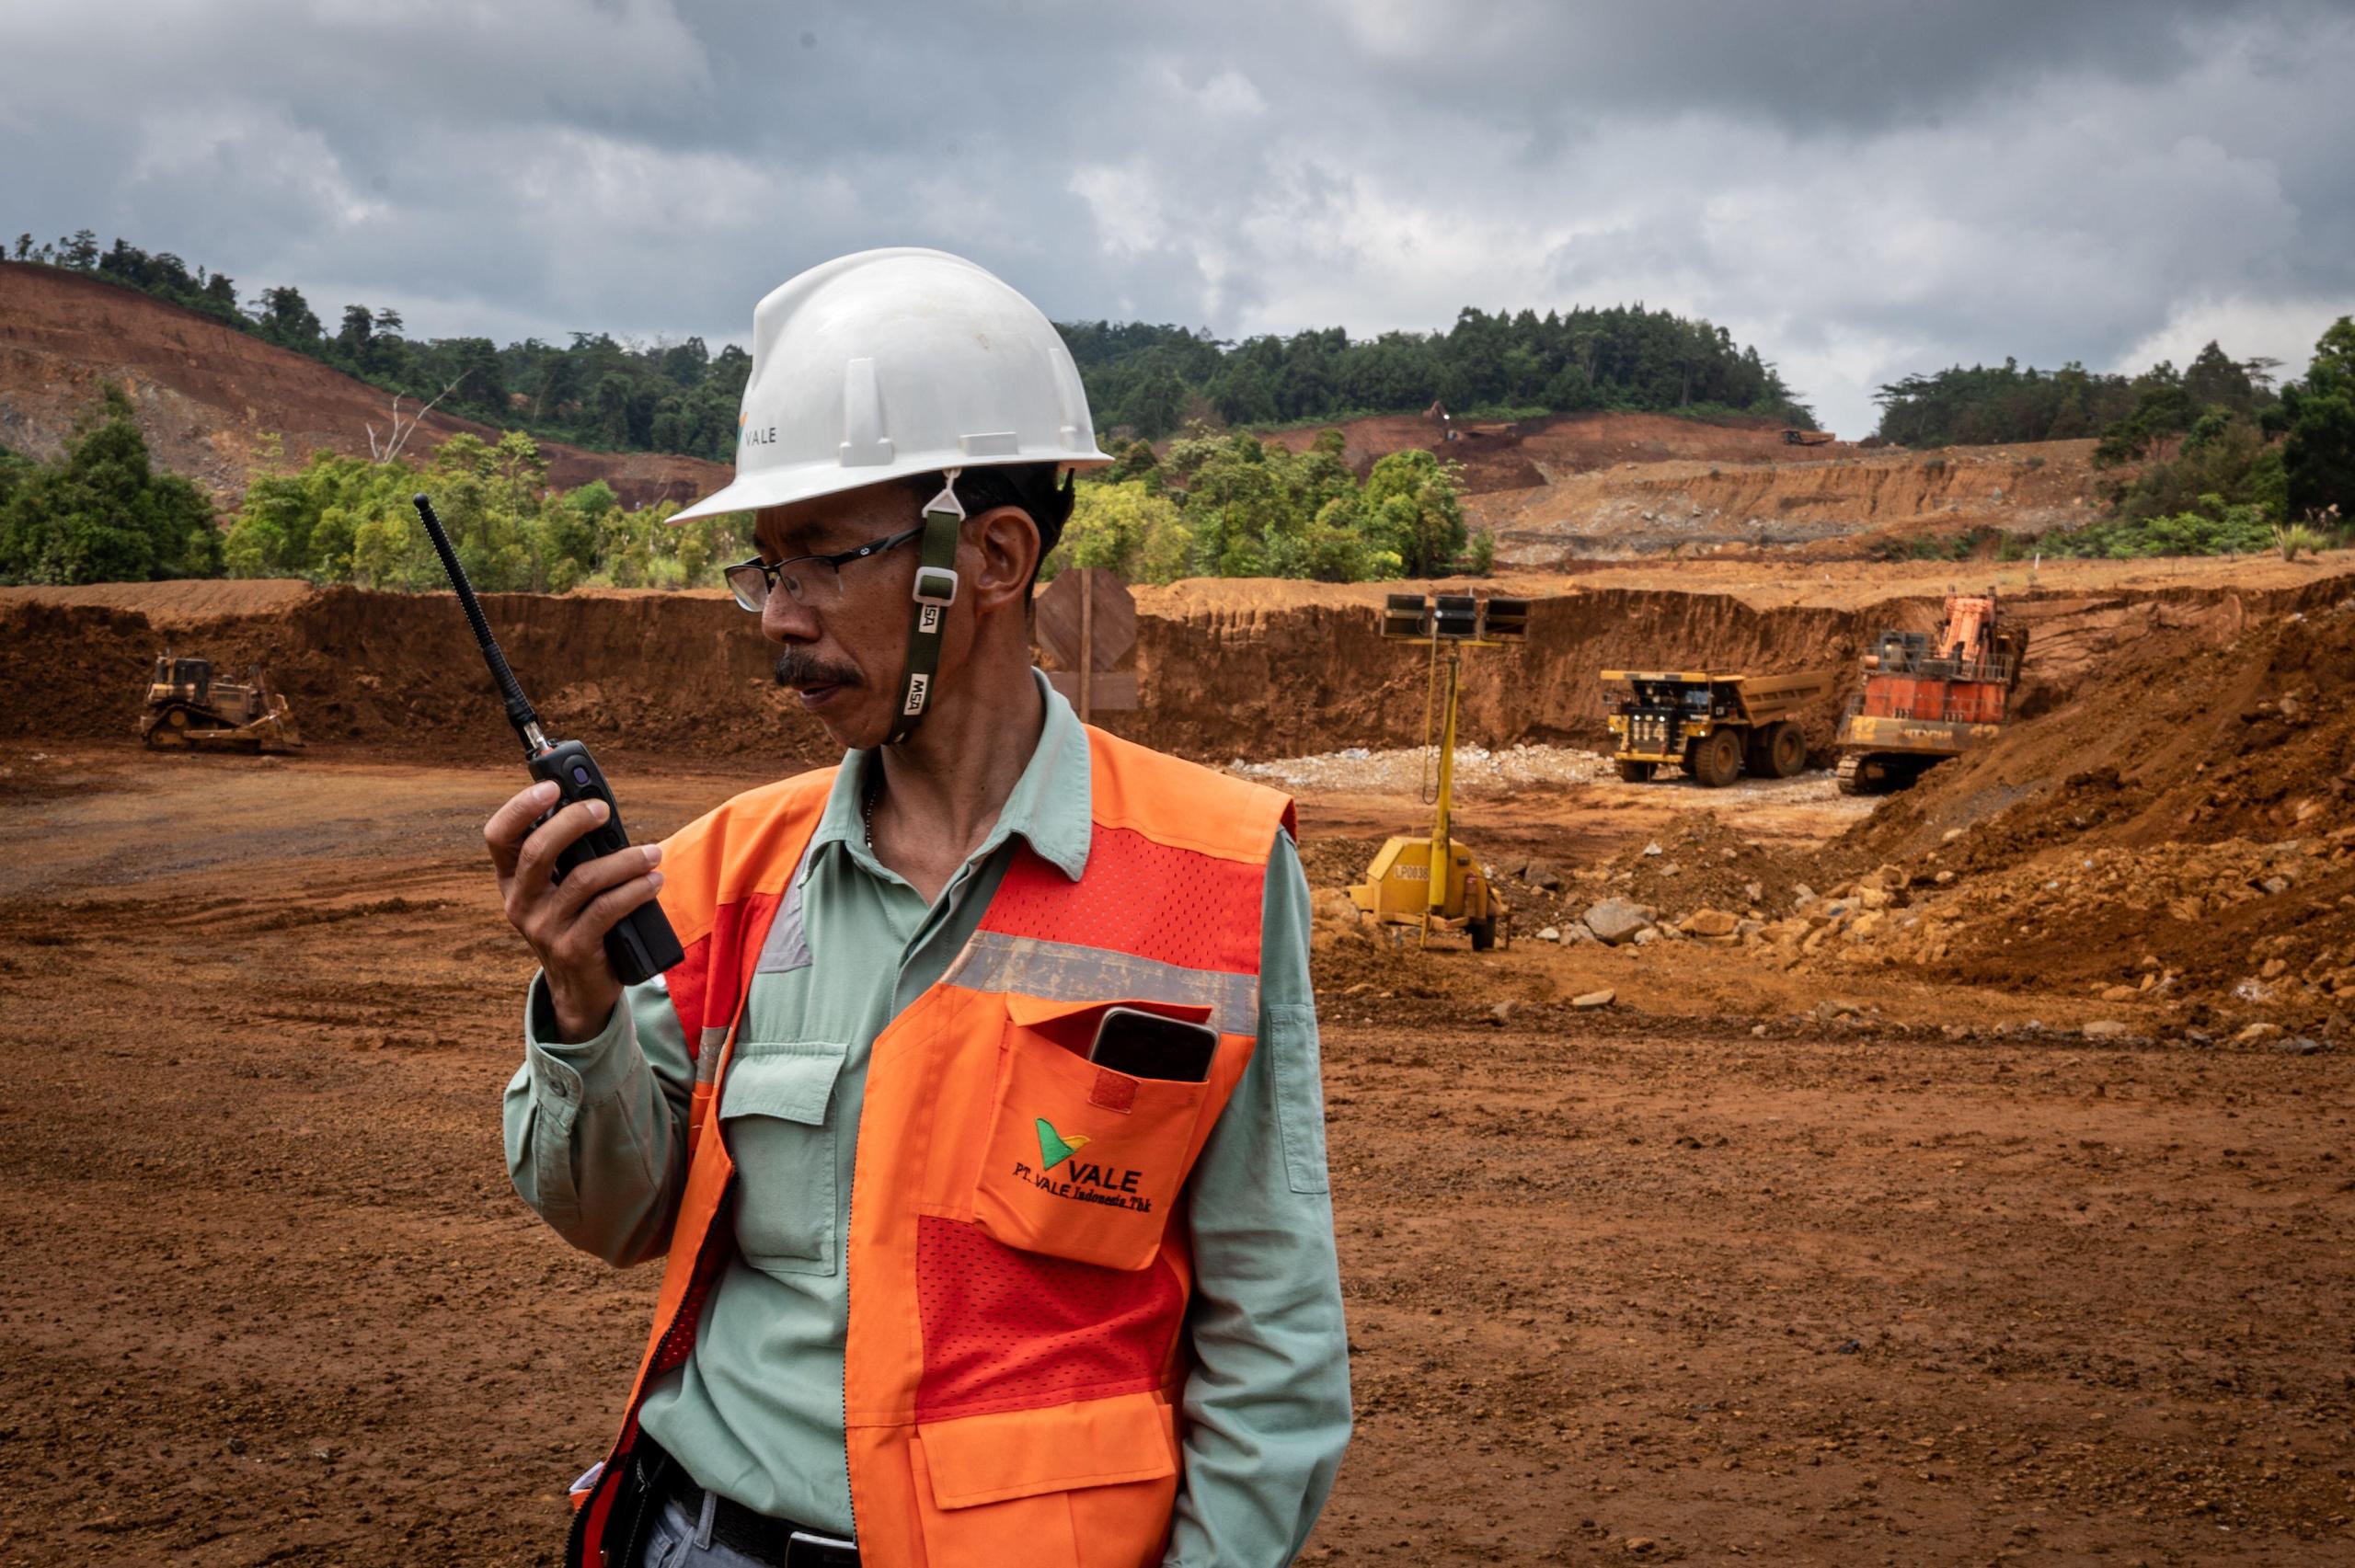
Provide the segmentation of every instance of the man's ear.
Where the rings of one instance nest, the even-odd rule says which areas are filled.
[[[994,508],[967,521],[968,544],[976,557],[968,568],[965,590],[973,594],[976,612],[989,612],[1027,601],[1029,586],[1037,571],[1041,552],[1037,526],[1026,511],[1015,506]]]

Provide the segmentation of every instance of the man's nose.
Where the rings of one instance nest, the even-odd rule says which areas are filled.
[[[820,635],[816,618],[811,611],[787,592],[780,581],[769,593],[764,606],[761,620],[764,636],[781,645],[813,641]]]

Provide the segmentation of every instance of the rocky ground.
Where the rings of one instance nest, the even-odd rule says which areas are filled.
[[[1435,790],[1437,749],[1401,748],[1378,750],[1357,746],[1318,755],[1266,761],[1236,761],[1228,771],[1292,794],[1351,792],[1393,795]],[[1467,798],[1517,793],[1533,785],[1596,783],[1616,774],[1611,761],[1588,749],[1522,744],[1495,750],[1475,745],[1458,746],[1453,761],[1453,787]]]

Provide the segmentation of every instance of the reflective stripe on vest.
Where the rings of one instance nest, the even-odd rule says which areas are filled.
[[[844,1408],[856,1531],[867,1561],[888,1565],[1019,1562],[1046,1568],[1157,1562],[1178,1485],[1183,1319],[1192,1286],[1183,1183],[1256,1048],[1261,909],[1268,856],[1292,809],[1282,795],[1090,731],[1093,835],[1085,875],[1075,882],[1024,847],[947,972],[874,1040],[855,1161],[845,1269],[850,1308]],[[691,1354],[697,1315],[729,1255],[732,1161],[710,1124],[750,979],[799,916],[792,879],[824,806],[832,773],[752,793],[684,830],[667,854],[663,902],[689,951],[669,986],[697,1062],[689,1168],[649,1341],[606,1475],[590,1493],[576,1538],[599,1540],[648,1387]],[[1123,1003],[1212,1024],[1221,1041],[1207,1082],[1189,1085],[1131,1078],[1087,1064],[1084,1052],[1104,1007]]]

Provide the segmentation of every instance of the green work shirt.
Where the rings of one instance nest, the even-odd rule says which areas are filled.
[[[799,898],[786,898],[755,973],[718,1112],[738,1171],[734,1255],[706,1304],[690,1359],[652,1384],[640,1424],[703,1486],[754,1509],[848,1535],[853,1528],[843,1408],[848,1293],[843,1265],[857,1130],[872,1040],[941,975],[978,924],[1020,841],[1071,877],[1082,874],[1091,845],[1089,745],[1071,706],[1040,678],[1047,712],[1039,745],[982,842],[931,905],[867,849],[858,802],[871,751],[847,755],[798,876]],[[1318,1046],[1308,967],[1309,903],[1294,845],[1280,831],[1265,880],[1258,1048],[1190,1176],[1189,1217],[1197,1278],[1187,1322],[1193,1365],[1183,1392],[1184,1459],[1169,1564],[1284,1563],[1302,1547],[1327,1497],[1350,1428],[1346,1340],[1327,1178]],[[685,1129],[694,1067],[661,979],[629,989],[603,1032],[582,1044],[557,1044],[539,980],[526,1008],[524,1062],[505,1091],[504,1127],[510,1173],[521,1196],[569,1242],[620,1265],[663,1254],[685,1176]]]

